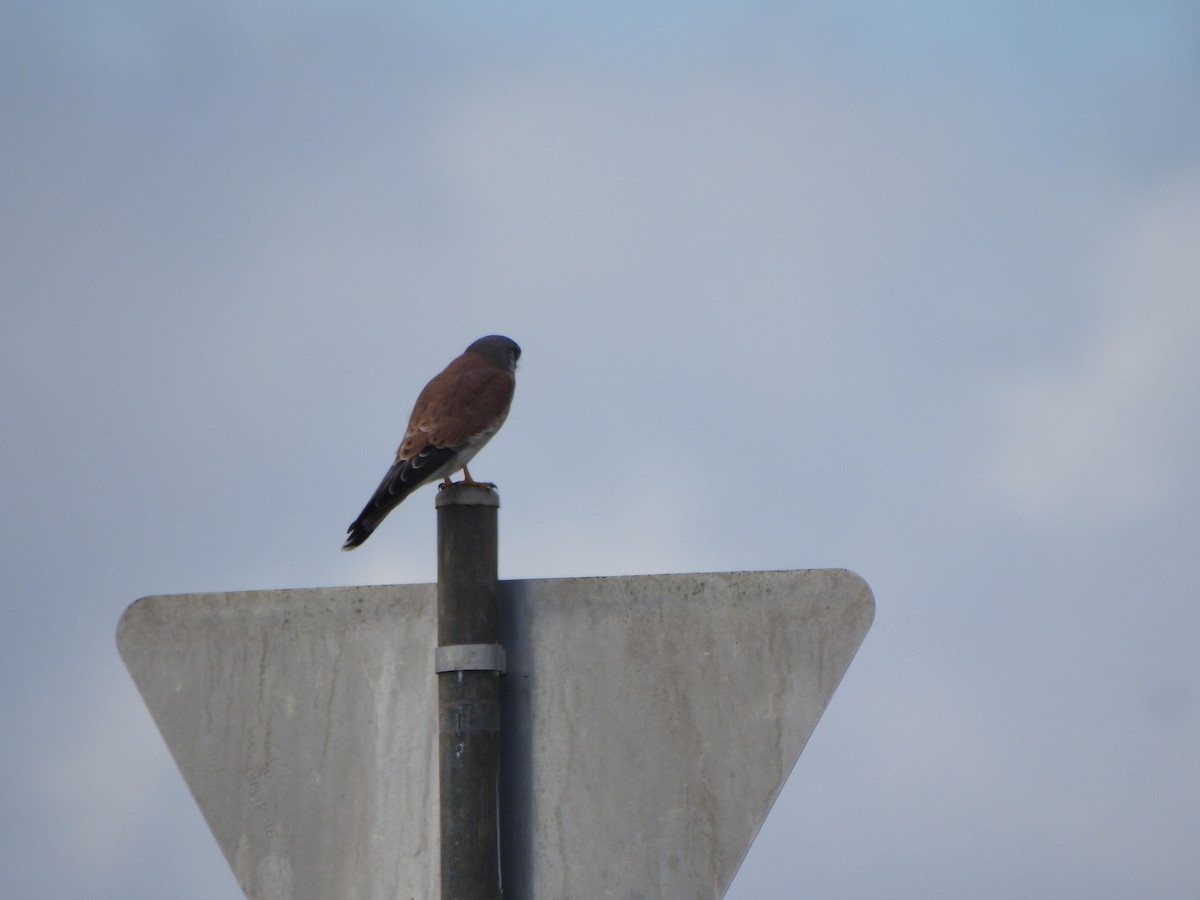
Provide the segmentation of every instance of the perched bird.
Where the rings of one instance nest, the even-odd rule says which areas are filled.
[[[462,468],[465,484],[482,484],[473,480],[466,465],[504,424],[515,389],[515,369],[522,350],[515,342],[505,336],[491,335],[478,339],[425,386],[415,403],[406,432],[392,464],[374,494],[356,520],[350,525],[343,550],[350,550],[362,544],[390,512],[419,486],[444,477],[443,488],[453,484],[449,476]]]

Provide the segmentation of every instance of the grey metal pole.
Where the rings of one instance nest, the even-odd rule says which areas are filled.
[[[436,651],[439,697],[441,900],[501,900],[501,883],[498,831],[499,809],[500,709],[499,675],[504,672],[504,650],[499,644],[499,617],[497,526],[498,494],[492,489],[462,485],[439,491],[436,501],[438,528],[438,647]]]

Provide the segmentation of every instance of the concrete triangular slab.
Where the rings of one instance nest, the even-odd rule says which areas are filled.
[[[869,627],[875,607],[869,587],[846,570],[809,570],[513,582],[507,587],[509,671],[505,679],[505,796],[513,820],[505,834],[512,897],[544,899],[610,897],[625,900],[722,898]]]
[[[721,897],[871,623],[874,606],[867,584],[845,569],[501,582],[508,673],[502,681],[505,894],[527,900]],[[438,896],[437,780],[436,596],[433,584],[147,597],[128,608],[117,631],[120,652],[247,897],[257,900],[388,900]]]

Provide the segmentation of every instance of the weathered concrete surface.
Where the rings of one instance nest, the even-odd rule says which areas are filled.
[[[875,604],[866,583],[845,569],[508,582],[506,628],[502,636],[509,658],[504,704],[507,891],[521,899],[616,898],[623,900],[693,900],[722,897],[872,621]]]
[[[122,616],[117,646],[181,771],[247,897],[256,900],[426,900],[438,896],[437,811],[437,692],[432,663],[436,634],[436,587],[420,585],[147,597],[135,602]]]
[[[871,623],[874,604],[867,584],[844,569],[501,582],[508,674],[502,678],[504,892],[518,900],[690,900],[721,897]],[[118,632],[119,649],[248,898],[265,900],[393,900],[438,895],[437,801],[436,604],[434,585],[146,597],[127,609]]]

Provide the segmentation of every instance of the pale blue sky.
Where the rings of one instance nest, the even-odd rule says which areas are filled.
[[[0,12],[0,406],[3,413],[0,694],[0,896],[234,900],[239,894],[116,655],[112,634],[122,609],[142,594],[430,580],[434,577],[432,491],[409,499],[360,552],[340,553],[343,531],[379,480],[422,383],[478,335],[507,332],[525,348],[512,416],[472,471],[502,486],[502,578],[845,566],[863,574],[877,594],[877,620],[731,893],[730,898],[1192,898],[1200,878],[1200,657],[1197,653],[1200,419],[1200,11],[1186,3],[931,3],[464,5],[8,2]]]

